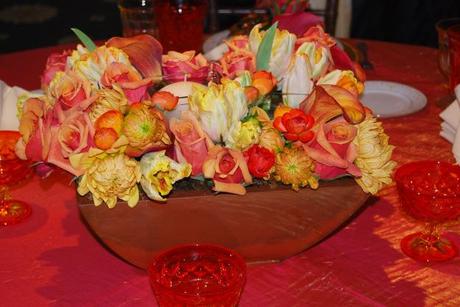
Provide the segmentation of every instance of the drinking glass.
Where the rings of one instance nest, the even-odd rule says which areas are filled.
[[[120,12],[124,37],[128,37],[137,35],[142,34],[149,34],[155,37],[158,37],[158,28],[156,22],[154,10],[153,0],[120,0],[118,5]]]
[[[30,206],[26,203],[20,200],[10,199],[9,194],[9,187],[12,186],[25,178],[29,175],[31,170],[30,166],[30,162],[18,159],[15,153],[15,146],[20,136],[17,131],[8,131],[4,130],[0,132],[0,226],[6,226],[19,223],[30,216],[31,212]]]
[[[204,38],[204,24],[207,11],[207,0],[160,0],[155,2],[155,13],[157,18],[159,33],[159,39],[165,51],[173,50],[183,52],[183,51],[192,50],[201,51]]]
[[[455,257],[459,253],[453,241],[442,235],[441,226],[450,222],[456,222],[460,216],[460,166],[444,162],[427,160],[414,162],[403,165],[397,169],[394,178],[396,182],[402,209],[410,216],[417,220],[426,224],[424,231],[411,234],[403,238],[400,244],[402,251],[408,256],[418,261],[426,263],[447,261]]]
[[[452,92],[456,86],[460,83],[460,24],[457,24],[448,28],[447,32],[449,48],[449,58],[450,70],[449,74],[450,86]]]
[[[437,22],[435,26],[438,34],[438,63],[439,69],[447,81],[446,86],[449,90],[449,94],[441,98],[437,103],[438,107],[444,108],[450,104],[455,98],[455,96],[453,93],[453,88],[450,84],[450,73],[451,69],[450,64],[449,45],[448,30],[451,26],[460,25],[460,18],[449,18],[447,19],[443,19]]]
[[[157,256],[149,267],[150,282],[159,306],[237,306],[246,278],[246,265],[244,259],[234,251],[220,246],[204,244],[192,244],[178,246],[161,253]]]

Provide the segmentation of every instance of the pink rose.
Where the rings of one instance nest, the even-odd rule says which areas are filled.
[[[195,55],[195,51],[190,50],[182,53],[174,51],[170,51],[162,57],[164,81],[171,83],[182,81],[194,81],[200,83],[205,83],[209,73],[209,66],[208,62],[201,53]]]
[[[208,153],[208,150],[214,146],[214,145],[210,138],[202,129],[198,121],[190,111],[182,111],[180,119],[174,118],[170,119],[170,131],[174,134],[175,138],[174,146],[176,157],[179,163],[187,162],[192,165],[192,175],[195,176],[202,174],[202,169],[203,163]]]
[[[52,97],[56,99],[56,104],[58,104],[65,110],[73,107],[90,97],[91,91],[91,85],[87,80],[80,77],[75,73],[69,70],[68,72],[57,75],[50,84],[48,89],[49,93]]]
[[[320,126],[317,137],[313,142],[308,145],[304,144],[303,147],[306,152],[315,162],[315,173],[319,175],[321,179],[332,179],[348,173],[354,176],[361,176],[361,172],[353,163],[357,156],[356,147],[352,142],[357,133],[357,129],[341,117]]]
[[[255,61],[255,56],[249,49],[248,36],[235,36],[230,40],[225,42],[230,50],[225,53],[219,61],[222,68],[223,75],[232,79],[236,76],[238,76],[240,72],[247,70],[251,72],[255,72],[256,68]]]
[[[91,122],[87,113],[81,112],[74,112],[67,117],[62,123],[59,127],[57,133],[57,141],[60,146],[62,155],[64,158],[68,158],[72,154],[83,152],[88,150],[94,134],[94,130]]]
[[[56,73],[60,71],[65,71],[67,57],[71,54],[71,50],[67,50],[60,53],[52,53],[47,59],[46,66],[41,76],[41,85],[42,89],[46,89]]]
[[[246,192],[245,188],[240,184],[243,182],[247,184],[252,183],[252,178],[249,172],[247,164],[242,153],[237,150],[219,146],[215,146],[210,149],[206,158],[203,164],[203,171],[204,177],[213,179],[214,185],[213,190],[220,192],[226,192],[240,195],[244,195]]]
[[[112,88],[113,83],[119,84],[123,91],[130,105],[148,98],[147,90],[152,84],[151,79],[142,79],[142,77],[134,68],[123,63],[113,62],[106,69],[103,74],[101,78],[101,82],[103,86],[107,88]]]

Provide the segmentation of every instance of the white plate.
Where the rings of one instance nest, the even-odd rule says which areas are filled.
[[[386,118],[407,115],[418,111],[424,108],[427,103],[427,98],[423,93],[416,89],[407,85],[399,83],[386,81],[366,81],[364,92],[360,99],[362,103],[371,109],[377,117]]]

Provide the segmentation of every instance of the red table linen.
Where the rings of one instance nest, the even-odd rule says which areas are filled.
[[[399,241],[407,234],[423,227],[400,213],[396,190],[393,186],[382,191],[380,199],[372,198],[366,207],[347,224],[318,245],[281,263],[261,265],[249,268],[246,286],[239,306],[384,306],[460,305],[460,257],[447,263],[424,266],[408,258],[400,252]],[[70,183],[71,177],[59,171],[50,178],[42,180],[35,177],[12,190],[13,197],[29,201],[33,209],[33,215],[24,223],[0,229],[0,305],[5,306],[150,306],[155,304],[146,273],[122,261],[103,247],[91,234],[79,217],[75,194],[75,186]],[[403,117],[382,120],[391,143],[395,145],[394,159],[399,163],[423,159],[436,159],[454,162],[450,144],[439,136],[440,126],[439,111],[435,101],[447,94],[447,87],[437,67],[436,50],[423,47],[368,41],[370,59],[376,68],[368,73],[368,79],[386,80],[406,83],[422,91],[428,98],[428,106],[420,112]],[[9,84],[21,86],[30,90],[39,88],[39,76],[50,51],[63,48],[57,47],[0,55],[0,78]],[[460,245],[459,226],[451,225],[451,237]]]

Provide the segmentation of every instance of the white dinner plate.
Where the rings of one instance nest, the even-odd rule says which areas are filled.
[[[385,81],[366,81],[364,92],[360,99],[362,103],[371,109],[377,117],[386,118],[407,115],[418,111],[424,108],[427,103],[427,98],[422,92],[410,86],[400,83]]]

